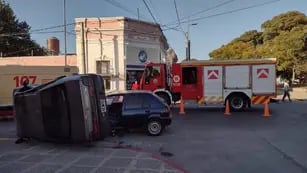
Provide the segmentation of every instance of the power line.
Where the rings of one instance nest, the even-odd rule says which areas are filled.
[[[30,30],[29,34],[30,32],[30,34],[41,31],[49,30],[59,28],[61,28],[65,26],[63,23],[62,25],[57,25],[43,28],[32,30]],[[66,24],[66,26],[74,25],[78,23],[79,22],[74,22]],[[115,21],[113,21],[103,21],[103,23],[111,23]],[[18,34],[17,32],[16,34]]]
[[[57,28],[61,28],[65,26],[63,25],[55,25],[57,26],[53,26],[39,29],[31,30],[30,31],[31,33],[34,32],[48,30]],[[66,26],[77,24],[75,22],[73,23],[66,24]]]
[[[175,31],[182,32],[182,30],[177,29],[178,27],[178,25],[174,27],[169,27],[165,25],[164,27],[167,29],[162,29],[162,31],[174,30]]]
[[[30,33],[33,34],[43,34],[56,33],[61,33],[65,31],[61,30],[58,30],[60,31],[52,31],[44,32],[40,32]]]
[[[104,0],[107,2],[112,5],[121,9],[129,13],[137,16],[137,14],[133,11],[123,6],[119,3],[113,0]]]
[[[252,5],[253,6],[249,6],[242,8],[240,8],[224,12],[215,14],[202,17],[196,18],[189,20],[184,20],[180,22],[182,23],[186,23],[193,22],[206,19],[219,16],[233,13],[249,9],[258,7],[263,6],[280,1],[281,0],[272,0],[274,1],[269,1],[264,3]],[[172,24],[172,25],[176,25],[174,24],[176,23]],[[161,26],[164,27],[166,26]]]
[[[30,34],[41,34],[56,33],[65,32],[63,31],[50,31],[44,32],[44,31],[53,29],[60,28],[64,27],[64,25],[54,25],[56,26],[52,26],[38,29],[32,30],[31,30],[28,32],[24,32],[12,33],[8,33],[0,34],[0,37],[5,37],[16,36],[20,36]],[[68,26],[73,25],[77,23],[70,23],[65,26]]]
[[[184,19],[185,18],[189,18],[195,16],[199,14],[204,13],[206,12],[217,8],[228,4],[237,0],[229,0],[224,2],[223,2],[212,7],[208,8],[207,9],[196,12],[188,16],[183,18]]]
[[[127,30],[130,34],[134,34],[145,35],[149,37],[156,37],[154,38],[160,37],[160,33],[158,33],[155,31],[147,32],[143,32],[132,30]],[[102,33],[98,31],[94,31],[96,30],[92,31],[89,31],[90,33],[98,35],[107,36],[114,36],[117,34],[110,34]],[[123,34],[121,35],[120,36],[121,36],[125,35]],[[120,35],[116,35],[118,36]]]
[[[150,9],[145,0],[143,0],[144,3],[151,16],[156,24],[158,24],[158,23],[155,18]]]
[[[153,10],[156,15],[157,19],[158,19],[159,23],[162,23],[161,16],[159,16],[159,14],[156,9],[155,6],[152,2],[152,0],[149,0],[149,4],[150,4]]]
[[[197,15],[203,13],[207,12],[208,11],[212,10],[225,5],[230,3],[234,1],[237,1],[235,0],[227,0],[227,1],[220,3],[216,5],[203,10],[201,10],[192,14],[188,16],[182,17],[180,20],[186,19]],[[165,25],[170,25],[175,23],[177,21],[172,21],[174,22],[170,22],[167,24]]]
[[[14,52],[10,52],[3,54],[6,56],[13,55],[18,53],[27,51],[32,49],[36,49],[39,47],[31,47],[29,48],[28,48],[20,50]]]
[[[52,29],[64,27],[64,25],[54,25],[56,26],[52,26],[38,29],[32,30],[28,33],[14,33],[0,34],[0,37],[11,36],[16,36],[30,34],[40,34],[57,33],[64,32],[62,31],[55,31],[43,32],[43,31]],[[202,20],[208,18],[224,15],[248,9],[266,5],[272,3],[274,3],[279,1],[281,0],[273,0],[275,1],[271,1],[246,7],[228,11],[211,15],[206,16],[192,19],[192,20],[189,21],[195,21]],[[170,30],[181,31],[177,29],[177,25],[176,27],[170,27],[175,24],[177,24],[176,25],[189,22],[188,20],[179,20],[179,22],[177,17],[177,23],[169,24],[162,25],[161,27],[165,27],[167,29],[161,29],[164,31]],[[229,0],[222,3],[212,7],[205,10],[200,11],[195,13],[191,15],[190,16],[202,13],[203,12],[211,10],[221,6],[229,3],[234,1],[236,0]],[[76,24],[76,22],[71,23],[67,24],[67,26]],[[102,21],[105,23],[110,23],[114,21],[112,21]],[[148,6],[145,6],[148,8],[150,12],[154,20],[155,20]],[[104,0],[111,3],[115,1],[108,0]],[[184,17],[180,19],[183,19],[188,17]],[[146,2],[142,1],[146,4]]]
[[[113,0],[105,0],[106,2],[118,8],[122,9],[122,10],[134,15],[135,16],[137,17],[138,15],[135,11],[129,9],[118,2],[117,2]],[[140,15],[140,16],[145,19],[147,18],[142,15]]]
[[[70,31],[67,31],[68,34],[76,36],[76,33],[73,32],[74,30]]]
[[[184,35],[184,31],[181,24],[178,11],[176,0],[172,1],[174,2],[175,9],[178,22],[178,26],[179,25],[181,30],[183,33]]]
[[[40,32],[28,33],[24,32],[26,33],[14,33],[0,34],[0,37],[17,37],[15,36],[19,37],[17,36],[22,36],[30,34],[45,34],[58,33],[62,33],[65,31],[54,31],[42,32],[44,31]]]

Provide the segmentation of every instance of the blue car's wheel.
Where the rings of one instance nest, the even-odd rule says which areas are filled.
[[[157,119],[153,119],[149,121],[147,125],[147,130],[148,134],[153,136],[157,136],[161,134],[163,130],[163,127],[161,121]]]

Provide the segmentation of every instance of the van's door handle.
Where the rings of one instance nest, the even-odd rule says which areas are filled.
[[[149,110],[144,111],[147,113],[148,113],[151,111]]]

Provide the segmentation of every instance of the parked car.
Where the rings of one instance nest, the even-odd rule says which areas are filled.
[[[113,129],[120,127],[127,129],[135,128],[139,128],[143,127],[149,135],[156,136],[160,135],[165,128],[165,127],[170,125],[172,121],[172,115],[170,111],[170,107],[160,98],[156,95],[148,91],[141,91],[139,90],[135,91],[131,90],[129,91],[124,91],[113,93],[107,94],[107,103],[109,118],[111,122]]]

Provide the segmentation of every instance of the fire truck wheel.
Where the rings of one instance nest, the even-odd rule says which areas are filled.
[[[231,96],[229,102],[230,102],[230,106],[231,110],[238,111],[240,111],[244,109],[245,105],[245,101],[243,96],[238,94],[236,95]]]
[[[147,131],[149,135],[154,136],[158,136],[162,133],[163,129],[163,127],[161,121],[158,119],[152,119],[148,121],[147,127]]]

